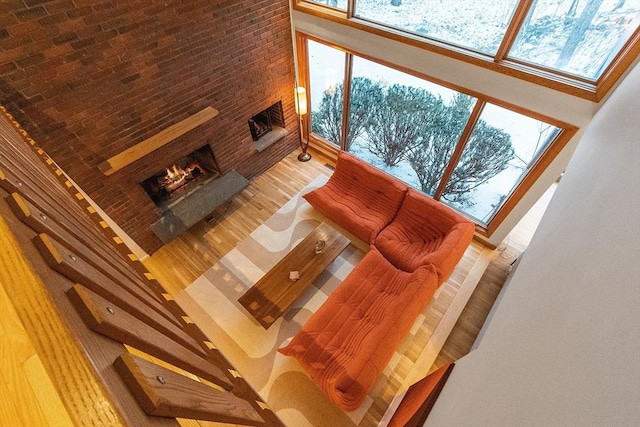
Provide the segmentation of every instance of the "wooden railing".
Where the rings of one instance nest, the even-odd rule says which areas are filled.
[[[0,277],[26,324],[27,332],[35,336],[40,351],[47,356],[43,362],[77,425],[177,425],[176,417],[258,426],[282,426],[281,422],[243,378],[207,338],[128,249],[52,160],[4,109],[0,106],[0,229],[5,245],[0,251]],[[148,356],[143,359],[130,353],[127,346]],[[163,366],[153,362],[154,358],[161,359]],[[198,381],[181,373],[203,379]]]

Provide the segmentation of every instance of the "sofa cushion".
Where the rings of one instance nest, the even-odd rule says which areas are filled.
[[[338,155],[336,169],[325,185],[303,196],[314,208],[331,220],[365,242],[370,243],[386,225],[390,223],[401,204],[408,187],[399,180],[381,171],[367,163],[341,150]]]
[[[377,377],[387,364],[401,341],[432,297],[437,287],[438,278],[434,266],[424,266],[411,273],[400,271],[391,264],[373,247],[342,283],[301,329],[287,346],[277,351],[296,358],[314,381],[337,407],[347,411],[356,409],[362,402],[374,384]]]
[[[468,220],[447,206],[411,188],[407,194],[395,218],[375,239],[374,244],[387,259],[395,266],[406,271],[412,271],[423,265],[432,264],[437,268],[441,283],[446,280],[462,257],[473,237],[475,227],[474,223]]]

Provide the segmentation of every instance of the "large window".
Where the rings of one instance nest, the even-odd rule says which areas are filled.
[[[640,17],[640,0],[598,0],[580,1],[536,0],[531,8],[527,17],[509,54],[512,58],[539,65],[596,81],[624,45],[638,28]]]
[[[354,137],[345,141],[344,148],[433,197],[475,103],[475,99],[438,85],[362,58],[354,57],[350,98],[349,123],[357,122],[357,126],[350,126]]]
[[[312,131],[332,143],[339,146],[341,138],[343,101],[345,53],[341,51],[322,44],[309,40],[307,46],[308,53],[311,118]]]
[[[422,0],[296,0],[296,7],[312,4],[318,9],[327,10],[324,6],[330,6],[333,14],[332,19],[369,31],[449,54],[454,57],[541,84],[546,80],[553,80],[554,87],[575,95],[594,100],[601,99],[614,82],[633,61],[640,50],[640,0],[448,0],[444,1]]]
[[[356,3],[355,16],[388,25],[392,27],[454,44],[491,55],[496,53],[504,36],[518,1],[514,0],[471,1],[467,0],[428,1],[408,0],[400,1],[378,0],[358,0]]]
[[[486,226],[506,199],[529,171],[531,167],[559,134],[560,129],[545,122],[487,103],[483,107],[482,112],[462,150],[462,154],[451,176],[447,181],[440,198],[445,203],[469,215],[479,223]]]
[[[523,185],[526,178],[540,172],[541,159],[549,160],[553,155],[549,147],[561,147],[575,131],[564,125],[511,110],[507,107],[451,89],[349,52],[301,37],[308,59],[307,67],[303,66],[310,89],[312,135],[349,152],[407,183],[411,186],[465,214],[489,233],[500,211],[511,209],[526,189]]]

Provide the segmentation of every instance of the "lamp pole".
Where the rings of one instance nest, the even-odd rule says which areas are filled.
[[[311,155],[307,151],[309,143],[308,138],[305,142],[303,126],[303,117],[307,112],[307,102],[306,89],[303,87],[295,87],[295,109],[298,116],[300,132],[300,147],[302,151],[298,156],[298,160],[302,162],[310,161]]]

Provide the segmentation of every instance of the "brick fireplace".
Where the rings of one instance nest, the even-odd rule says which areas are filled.
[[[221,172],[209,145],[208,144],[195,150],[182,158],[172,161],[148,178],[141,182],[142,187],[158,207],[164,212],[195,189],[221,176]]]
[[[0,101],[83,190],[147,252],[153,254],[163,243],[148,227],[161,217],[162,211],[139,184],[171,163],[206,145],[215,153],[221,175],[233,170],[247,179],[253,179],[297,147],[298,132],[293,99],[293,55],[288,0],[211,2],[206,0],[151,2],[144,0],[117,2],[106,0],[82,1],[52,0],[33,2],[10,2],[2,6],[0,17]],[[218,115],[112,174],[107,175],[98,168],[105,161],[208,107],[218,110]],[[273,143],[256,145],[246,121],[279,102],[286,129]]]

